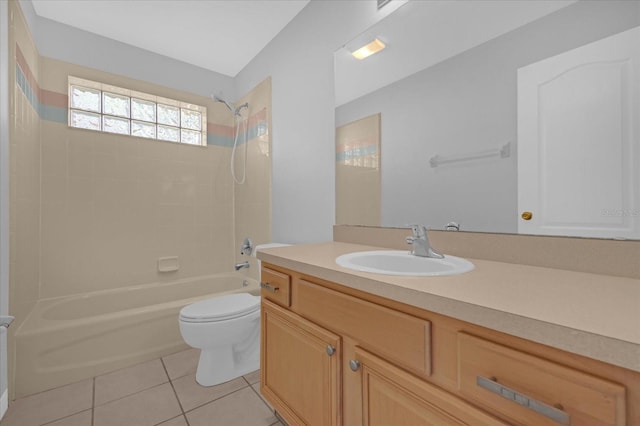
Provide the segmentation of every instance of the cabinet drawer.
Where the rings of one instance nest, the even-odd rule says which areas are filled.
[[[265,298],[270,300],[285,307],[289,307],[291,304],[291,277],[287,274],[276,271],[266,267],[261,267],[261,295]]]
[[[357,424],[368,425],[417,425],[462,426],[466,425],[481,426],[507,426],[507,424],[479,410],[460,399],[423,380],[418,378],[364,350],[356,347],[354,365],[346,374],[358,374],[360,378],[360,385],[356,391],[360,401],[362,419],[358,419]]]
[[[431,331],[430,322],[369,302],[325,288],[300,278],[295,285],[295,310],[308,319],[337,333],[353,337],[360,346],[382,355],[387,359],[422,376],[429,376],[431,372]]]
[[[458,333],[458,386],[463,395],[478,402],[482,406],[500,413],[518,424],[529,425],[556,425],[560,424],[585,426],[598,425],[611,425],[622,426],[626,424],[625,409],[625,387],[558,364],[463,333]]]

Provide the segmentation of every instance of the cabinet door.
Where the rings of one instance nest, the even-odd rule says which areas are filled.
[[[476,426],[491,425],[506,425],[506,424],[473,407],[460,399],[402,370],[364,350],[356,347],[354,360],[348,360],[351,371],[344,373],[360,375],[361,392],[362,424],[368,426],[387,426],[391,425],[422,426],[472,425]]]
[[[341,424],[340,409],[340,366],[341,342],[338,336],[264,299],[262,303],[261,346],[261,391],[266,398],[290,425],[337,426]]]

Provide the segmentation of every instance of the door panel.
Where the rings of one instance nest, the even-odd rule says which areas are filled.
[[[518,69],[518,207],[520,213],[532,212],[530,220],[519,219],[519,233],[601,237],[640,238],[640,87],[640,27],[630,30]]]
[[[339,395],[340,383],[340,365],[339,361],[341,350],[339,337],[283,309],[268,301],[263,299],[262,306],[262,322],[261,391],[281,414],[290,425],[302,425],[335,426],[340,424]]]

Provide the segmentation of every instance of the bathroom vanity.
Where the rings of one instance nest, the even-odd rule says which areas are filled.
[[[266,250],[257,255],[262,261],[261,392],[289,425],[559,425],[640,425],[640,358],[633,323],[613,331],[626,320],[639,320],[632,301],[622,301],[636,296],[638,280],[474,259],[475,271],[448,277],[398,277],[351,271],[334,264],[337,255],[376,248],[354,244],[331,242]],[[621,303],[617,318],[610,318],[607,324],[597,324],[613,304]],[[573,294],[575,304],[566,303],[576,285],[584,286],[584,292]],[[593,319],[584,316],[592,307],[604,303]],[[602,300],[603,293],[620,300]],[[557,289],[549,298],[547,288]],[[611,287],[620,289],[614,296]]]

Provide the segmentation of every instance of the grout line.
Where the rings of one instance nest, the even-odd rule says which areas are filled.
[[[170,385],[172,389],[177,401],[181,411],[181,413],[185,420],[187,424],[187,426],[189,426],[189,423],[186,417],[186,415],[183,407],[173,383],[173,382],[170,377],[167,369],[163,359],[161,356],[160,361],[167,376]]]
[[[161,422],[154,425],[155,426],[159,426],[167,422],[184,416],[185,415],[181,414],[179,415],[178,415],[169,419],[161,421]],[[186,418],[185,419],[186,421]],[[188,422],[187,423],[188,425]]]
[[[93,392],[92,397],[91,416],[91,426],[94,426],[95,418],[95,404],[96,384],[96,380],[94,376],[93,381]]]
[[[112,400],[107,401],[96,407],[96,408],[111,404],[117,401],[136,395],[164,385],[171,382],[163,382],[158,384],[157,384],[147,388],[122,396]]]
[[[252,390],[260,399],[267,407],[269,410],[275,413],[275,409],[268,404],[268,403],[263,397],[260,393],[258,389],[257,391],[253,386],[254,385],[249,385],[249,386]],[[259,385],[260,382],[255,383]]]
[[[47,421],[47,422],[42,424],[41,426],[46,426],[60,421],[74,416],[85,412],[90,410],[92,409],[87,409],[77,412],[73,413],[60,418],[55,419]]]

